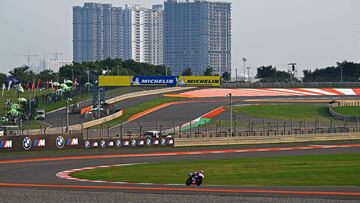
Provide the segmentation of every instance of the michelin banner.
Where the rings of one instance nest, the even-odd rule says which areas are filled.
[[[179,76],[178,82],[178,86],[206,86],[219,87],[220,85],[220,76]]]
[[[171,87],[178,86],[195,86],[220,87],[220,76],[178,76],[180,77],[174,76],[99,76],[99,87],[108,87],[131,86],[167,86]]]
[[[131,83],[132,86],[176,86],[178,78],[175,76],[133,76]]]
[[[132,76],[99,76],[99,86],[102,87],[108,87],[125,86],[130,86],[131,84],[131,82]]]

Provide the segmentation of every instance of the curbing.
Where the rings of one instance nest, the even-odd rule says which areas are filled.
[[[251,144],[266,144],[287,143],[306,142],[325,141],[329,141],[352,140],[360,140],[360,133],[342,133],[340,134],[331,134],[325,135],[327,134],[319,135],[305,135],[283,136],[273,136],[241,137],[224,137],[202,138],[175,138],[175,147],[201,146],[211,146],[228,145]]]

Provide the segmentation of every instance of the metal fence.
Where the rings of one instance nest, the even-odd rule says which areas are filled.
[[[235,120],[231,128],[228,121],[220,121],[200,124],[193,122],[173,122],[169,121],[163,122],[145,122],[130,126],[124,125],[113,128],[84,129],[83,134],[86,139],[110,138],[117,137],[142,137],[146,131],[159,131],[166,135],[178,138],[214,137],[243,136],[274,136],[291,135],[314,134],[328,134],[354,132],[360,132],[360,123],[356,122],[340,121],[333,120],[325,121],[321,120],[311,121],[295,121],[291,120],[287,121],[273,120],[267,120],[263,119],[261,123],[258,119],[256,122],[249,120]]]

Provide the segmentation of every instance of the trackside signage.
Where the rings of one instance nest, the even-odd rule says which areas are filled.
[[[143,85],[144,86],[158,86],[156,85],[163,86],[176,86],[177,84],[178,78],[175,76],[133,76],[131,84],[133,86]]]
[[[99,76],[99,87],[108,87],[131,86],[167,86],[171,87],[178,86],[196,86],[219,87],[221,83],[220,76],[178,76],[180,77],[174,76]]]
[[[206,86],[219,87],[221,83],[220,82],[220,76],[179,76],[178,82],[178,86]]]
[[[99,76],[99,86],[102,87],[122,86],[130,86],[131,84],[131,82],[132,76]]]
[[[15,136],[11,136],[7,137],[7,136],[0,137],[0,152],[29,151],[37,151],[56,150],[75,149],[79,149],[83,148],[83,134],[65,134],[63,135],[35,135]]]

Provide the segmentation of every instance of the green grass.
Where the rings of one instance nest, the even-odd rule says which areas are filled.
[[[38,109],[43,109],[47,112],[53,111],[66,106],[66,99],[65,99],[52,103],[48,104],[40,103]],[[68,103],[70,104],[68,105],[75,104],[80,101],[83,100],[89,99],[91,95],[91,93],[84,93],[79,95],[78,95],[72,98],[72,102]]]
[[[295,121],[300,121],[305,119],[308,121],[320,119],[318,120],[323,121],[329,121],[331,115],[329,114],[327,105],[315,104],[303,105],[299,104],[285,105],[279,104],[274,105],[258,105],[240,106],[236,106],[232,109],[237,113],[239,113],[251,117],[269,119],[289,120],[292,119]]]
[[[73,173],[73,177],[85,179],[127,182],[169,184],[184,184],[186,178],[189,172],[196,171],[201,169],[205,171],[205,184],[212,185],[231,185],[254,186],[360,186],[360,177],[358,173],[360,170],[360,153],[352,154],[326,155],[316,155],[258,158],[249,158],[226,160],[220,160],[178,161],[147,164],[96,169]]]
[[[107,122],[102,125],[100,125],[92,127],[93,128],[99,128],[103,127],[105,128],[114,126],[122,123],[126,121],[132,116],[136,114],[151,108],[165,103],[170,102],[177,100],[179,100],[179,98],[162,97],[163,98],[159,98],[148,101],[138,104],[134,106],[129,107],[124,110],[124,115],[118,118],[111,121]]]
[[[338,107],[334,108],[334,111],[337,113],[342,114],[340,115],[355,116],[360,116],[360,106],[346,106],[342,107]]]

